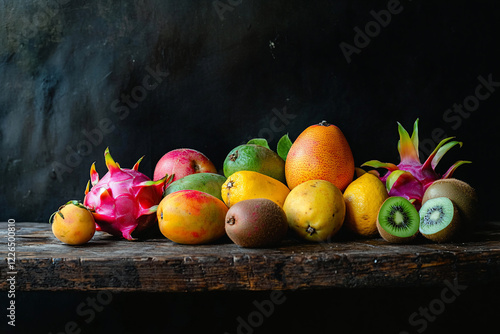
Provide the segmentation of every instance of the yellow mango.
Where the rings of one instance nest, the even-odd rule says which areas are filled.
[[[252,171],[238,171],[229,176],[225,183],[222,186],[221,193],[224,201],[228,207],[230,207],[238,202],[249,199],[262,198],[266,198],[273,201],[281,207],[283,207],[286,198],[290,191],[288,187],[276,179],[260,173]]]
[[[343,224],[346,212],[346,207],[344,199],[340,190],[329,181],[321,180],[311,180],[300,184],[293,189],[287,197],[283,207],[286,214],[289,227],[296,232],[299,237],[308,241],[325,241],[332,237],[339,231]]]
[[[225,233],[225,219],[228,209],[226,205],[219,199],[207,193],[196,190],[180,190],[167,195],[160,203],[157,210],[157,216],[160,230],[163,235],[170,240],[180,244],[204,244],[212,242],[222,237]]]

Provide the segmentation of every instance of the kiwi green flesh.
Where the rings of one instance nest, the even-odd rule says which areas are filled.
[[[454,205],[450,199],[445,197],[439,197],[427,201],[424,203],[419,212],[420,218],[420,232],[424,234],[433,234],[438,232],[444,229],[453,221],[454,215]]]
[[[418,232],[419,224],[419,214],[415,208],[406,198],[395,196],[387,199],[382,205],[379,211],[378,218],[378,223],[383,230],[394,237],[403,238],[408,238],[413,236]]]
[[[379,221],[377,219],[376,225],[379,233],[382,238],[388,242],[392,243],[396,243],[400,244],[407,243],[411,242],[417,235],[419,233],[415,233],[414,235],[407,237],[401,237],[395,236],[389,233],[382,228]]]
[[[438,242],[446,242],[456,240],[460,238],[463,230],[461,220],[461,216],[457,207],[453,201],[445,197],[438,197],[426,201],[419,212],[421,218],[420,223],[420,231],[422,235],[428,239]]]

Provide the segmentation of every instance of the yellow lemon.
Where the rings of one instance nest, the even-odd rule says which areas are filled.
[[[345,225],[352,231],[358,235],[365,236],[374,236],[378,234],[376,223],[379,210],[383,202],[388,198],[388,194],[385,185],[374,175],[370,173],[365,173],[351,183],[346,189],[343,196],[346,204],[346,212]]]
[[[291,191],[284,204],[284,208],[290,228],[296,232],[300,238],[310,241],[326,241],[337,233],[340,229],[344,221],[345,215],[345,205],[342,193],[338,188],[329,181],[321,180],[309,180],[298,185]]]
[[[276,203],[281,207],[282,207],[287,196],[290,191],[288,187],[276,179],[260,173],[252,171],[238,171],[229,176],[225,183],[222,186],[221,193],[223,200],[229,208],[230,207],[238,202],[248,199],[263,198],[269,199]]]

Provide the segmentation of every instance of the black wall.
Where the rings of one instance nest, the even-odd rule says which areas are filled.
[[[456,160],[472,160],[473,164],[460,167],[455,175],[476,186],[482,199],[484,220],[498,220],[500,216],[495,208],[499,183],[496,173],[499,161],[496,145],[500,96],[500,78],[498,38],[500,9],[495,1],[449,1],[431,2],[403,0],[398,4],[394,1],[111,1],[0,1],[0,161],[1,181],[0,190],[1,220],[45,221],[58,206],[70,199],[82,199],[91,163],[97,160],[97,169],[102,176],[106,171],[102,152],[109,146],[113,156],[123,167],[129,167],[145,154],[140,170],[150,176],[158,159],[172,148],[187,147],[202,150],[221,170],[224,157],[234,147],[252,137],[265,136],[274,148],[279,137],[288,132],[293,140],[307,126],[325,119],[341,128],[349,141],[358,165],[370,159],[397,162],[397,120],[410,130],[416,118],[420,118],[420,137],[426,144],[422,150],[425,158],[436,143],[432,136],[455,136],[465,144],[450,151],[437,168],[441,174]],[[479,90],[483,100],[474,98],[481,77],[494,82],[489,92],[485,86]],[[339,45],[343,42],[357,48],[348,61]],[[370,28],[371,40],[356,39],[356,27],[364,30]],[[453,112],[454,104],[463,104],[465,100],[472,105],[461,114]],[[389,7],[392,12],[390,19],[380,11]],[[377,15],[384,21],[383,26],[374,23]]]

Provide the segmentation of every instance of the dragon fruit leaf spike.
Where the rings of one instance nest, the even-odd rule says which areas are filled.
[[[376,160],[370,160],[361,165],[376,168],[383,168],[388,170],[384,175],[378,177],[385,183],[390,196],[401,196],[410,200],[419,210],[424,192],[434,181],[441,179],[450,178],[456,169],[462,165],[471,162],[460,160],[455,163],[441,176],[435,170],[436,166],[444,155],[452,148],[456,146],[462,147],[462,142],[452,140],[454,137],[445,138],[439,143],[423,164],[420,162],[419,151],[418,125],[419,119],[417,119],[414,124],[412,135],[410,135],[398,121],[398,132],[400,138],[398,142],[398,151],[400,155],[400,163],[397,165]]]
[[[141,161],[143,160],[144,156],[142,156],[134,165],[132,169],[136,171],[138,171],[138,168]]]
[[[95,169],[95,162],[90,168],[90,179],[85,192],[84,204],[91,209],[99,229],[114,235],[123,237],[129,240],[133,240],[132,233],[143,231],[155,223],[157,207],[162,198],[166,182],[172,178],[167,176],[157,181],[153,181],[137,170],[142,158],[131,169],[121,168],[119,164],[115,162],[107,148],[105,152],[105,161],[108,171],[101,179]]]

